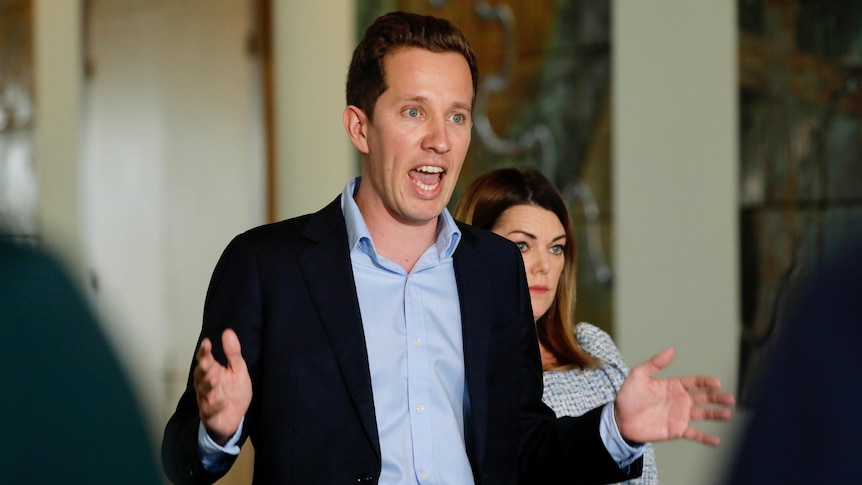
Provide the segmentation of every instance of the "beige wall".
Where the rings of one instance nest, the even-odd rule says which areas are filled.
[[[274,42],[277,125],[276,129],[277,173],[276,215],[278,220],[318,210],[333,199],[343,188],[348,178],[359,174],[354,148],[346,137],[341,116],[345,106],[344,83],[353,48],[356,42],[354,32],[354,0],[328,0],[324,9],[322,2],[274,1]]]
[[[39,182],[38,223],[41,236],[46,244],[58,252],[79,282],[83,282],[84,272],[82,257],[82,219],[79,188],[80,174],[80,127],[82,98],[81,39],[81,12],[79,0],[33,0],[34,38],[34,76],[36,119],[35,152]]]
[[[739,322],[737,206],[737,131],[736,16],[734,2],[671,0],[636,2],[622,0],[614,3],[613,45],[614,141],[613,152],[616,339],[628,363],[639,363],[670,344],[677,348],[677,358],[665,375],[708,373],[721,377],[725,388],[736,392]],[[686,442],[656,445],[659,475],[664,485],[711,484],[721,475],[736,425],[721,424],[703,427],[726,438],[720,450]]]

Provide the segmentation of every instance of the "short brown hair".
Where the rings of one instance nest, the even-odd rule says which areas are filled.
[[[478,79],[478,70],[474,53],[464,34],[448,20],[434,17],[397,11],[380,16],[367,30],[354,51],[346,83],[346,103],[360,108],[369,119],[373,119],[373,112],[377,99],[387,88],[383,63],[385,56],[401,48],[414,47],[425,49],[437,53],[452,52],[461,54],[466,60],[471,71],[473,88],[473,101],[475,101]]]

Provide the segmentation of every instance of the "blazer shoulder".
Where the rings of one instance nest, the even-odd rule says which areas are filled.
[[[344,228],[344,220],[340,205],[340,195],[325,207],[316,212],[302,215],[275,222],[264,224],[248,230],[238,235],[235,239],[243,239],[256,242],[260,242],[269,240],[288,241],[292,238],[300,237],[310,239],[314,241],[321,239],[328,233],[340,226]]]
[[[461,232],[461,240],[454,254],[456,274],[461,279],[480,279],[486,281],[494,281],[498,284],[518,284],[520,278],[524,273],[523,261],[517,246],[509,240],[486,230],[458,222]]]
[[[458,221],[456,223],[461,231],[461,240],[467,247],[471,247],[481,251],[502,252],[502,253],[511,252],[517,252],[516,245],[509,240],[490,231]]]

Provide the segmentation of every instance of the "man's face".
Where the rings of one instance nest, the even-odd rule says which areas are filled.
[[[402,48],[386,56],[383,63],[387,87],[375,104],[373,121],[365,125],[365,146],[356,145],[363,153],[363,181],[356,199],[365,216],[392,218],[401,223],[419,225],[437,219],[451,197],[469,145],[472,125],[471,104],[473,95],[471,74],[466,59],[458,53],[436,53],[418,48]]]

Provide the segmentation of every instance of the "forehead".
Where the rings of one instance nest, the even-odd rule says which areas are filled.
[[[561,235],[565,235],[565,230],[557,215],[553,212],[544,208],[532,205],[515,205],[505,210],[501,215],[497,223],[496,228],[507,232],[516,231],[524,231],[538,237],[557,237]]]
[[[383,58],[383,69],[388,91],[398,91],[397,95],[424,96],[426,90],[431,90],[438,96],[445,95],[459,103],[471,103],[473,93],[471,72],[466,59],[458,52],[434,52],[416,47],[404,47],[389,53]]]

